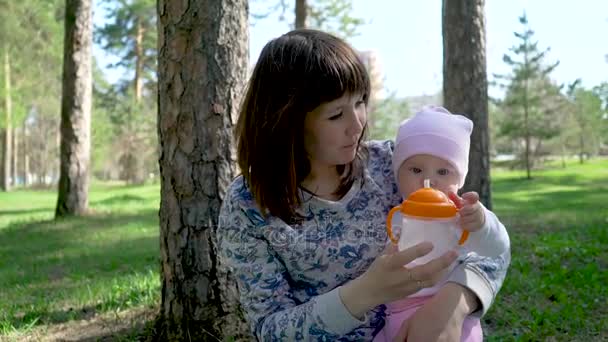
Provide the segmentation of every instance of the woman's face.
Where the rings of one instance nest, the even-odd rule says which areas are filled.
[[[304,131],[304,144],[312,168],[331,167],[347,164],[353,161],[357,151],[359,138],[360,138],[367,119],[366,106],[361,95],[344,94],[341,98],[322,104],[306,115]]]

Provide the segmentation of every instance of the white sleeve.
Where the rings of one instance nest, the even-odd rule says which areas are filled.
[[[506,228],[499,220],[495,214],[482,205],[485,216],[485,225],[478,231],[474,232],[470,232],[468,240],[465,242],[464,246],[465,250],[476,253],[481,256],[495,257],[504,253],[505,251],[510,250],[510,240]]]

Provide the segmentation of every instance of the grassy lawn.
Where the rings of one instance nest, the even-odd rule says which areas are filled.
[[[0,194],[0,340],[26,334],[34,330],[75,321],[84,321],[96,316],[158,306],[160,293],[158,267],[159,254],[157,209],[159,201],[159,185],[135,187],[96,183],[91,190],[90,201],[94,214],[89,217],[54,222],[52,218],[56,197],[54,191],[18,191]],[[522,340],[608,340],[608,247],[608,160],[597,160],[583,165],[572,163],[566,169],[557,168],[535,172],[533,181],[524,180],[524,172],[497,170],[492,174],[494,210],[510,230],[513,260],[507,279],[492,309],[484,319],[487,341]]]
[[[527,181],[523,172],[496,171],[492,174],[494,210],[507,226],[512,241],[512,263],[506,280],[496,302],[484,321],[488,341],[521,340],[608,340],[608,238],[608,159],[580,165],[574,162],[564,169],[559,168],[533,173],[534,180]]]
[[[0,194],[0,336],[24,334],[34,326],[48,326],[72,320],[88,319],[100,313],[109,312],[118,313],[127,309],[157,305],[160,296],[159,279],[158,205],[159,186],[128,187],[104,184],[92,186],[90,197],[90,205],[94,212],[90,217],[69,219],[57,222],[52,221],[56,197],[54,191],[18,191]]]

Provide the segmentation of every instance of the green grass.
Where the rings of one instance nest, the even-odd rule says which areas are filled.
[[[159,200],[159,185],[132,187],[108,184],[95,184],[90,191],[90,204],[95,214],[85,218],[75,218],[56,222],[52,220],[56,197],[55,191],[18,191],[0,194],[0,340],[9,334],[27,334],[30,329],[75,320],[85,319],[100,313],[158,306],[160,293],[158,267],[159,252],[157,211]],[[534,172],[534,180],[525,180],[523,171],[494,170],[492,178],[494,210],[508,228],[512,243],[512,263],[505,283],[493,307],[483,320],[487,341],[534,340],[604,340],[608,339],[608,257],[608,160],[596,160],[582,165],[572,162],[564,170],[558,167]]]
[[[159,301],[159,275],[158,210],[159,186],[155,185],[139,187],[126,187],[117,185],[95,184],[90,191],[90,205],[94,213],[86,218],[73,218],[54,222],[53,217],[56,195],[54,191],[18,191],[0,194],[0,336],[12,333],[23,333],[36,325],[46,325],[90,317],[98,313],[122,310],[139,306],[155,306]]]
[[[512,263],[506,280],[494,306],[484,320],[488,341],[523,340],[608,340],[608,237],[608,160],[597,160],[583,165],[571,162],[566,169],[557,168],[535,171],[532,180],[526,180],[523,172],[497,171],[492,174],[494,210],[506,225],[510,233],[512,248]]]

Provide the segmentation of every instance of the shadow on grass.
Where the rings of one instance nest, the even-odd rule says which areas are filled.
[[[492,310],[483,320],[487,341],[522,340],[601,340],[608,338],[604,325],[608,317],[608,311],[602,298],[606,298],[607,267],[608,221],[608,177],[586,178],[582,175],[538,175],[532,180],[510,177],[493,180],[494,197],[493,201],[494,209],[509,231],[512,243],[512,262],[503,287]]]
[[[83,342],[116,341],[150,341],[150,336],[154,336],[152,332],[154,328],[155,319],[153,318],[147,321],[137,322],[133,324],[115,331],[101,333],[72,340],[72,341]]]
[[[126,194],[124,195],[116,196],[108,198],[103,200],[91,202],[91,205],[94,206],[101,205],[106,206],[110,206],[132,202],[137,202],[139,203],[144,202],[147,200],[143,197],[135,195]]]
[[[488,341],[520,340],[524,341],[557,340],[587,340],[602,341],[608,338],[608,333],[605,329],[605,323],[608,319],[608,313],[603,298],[607,298],[608,294],[605,285],[608,280],[608,253],[605,247],[608,242],[608,232],[602,227],[597,226],[584,229],[573,229],[530,237],[512,234],[512,263],[503,287],[493,307],[483,321],[486,335]]]
[[[95,239],[94,235],[97,230],[120,228],[133,229],[133,223],[143,226],[158,226],[158,210],[144,210],[133,214],[108,214],[66,219],[55,221],[51,220],[25,223],[15,223],[0,231],[0,286],[8,291],[18,288],[14,293],[16,297],[23,295],[29,301],[25,304],[21,298],[14,298],[15,303],[3,303],[9,311],[0,316],[0,320],[17,329],[33,325],[62,323],[71,320],[87,319],[98,312],[135,305],[139,299],[149,295],[144,289],[135,287],[123,289],[118,293],[112,288],[112,293],[104,294],[102,300],[95,305],[76,308],[68,307],[64,310],[50,311],[46,308],[54,301],[64,301],[65,292],[82,287],[87,283],[111,283],[112,279],[137,274],[145,273],[158,269],[158,236],[147,236],[127,235],[119,240],[110,240],[106,243],[93,243],[90,248],[83,243],[83,234]]]
[[[22,209],[8,210],[4,210],[0,209],[0,216],[5,215],[14,215],[35,214],[43,212],[53,212],[55,208],[36,208],[32,209]]]

